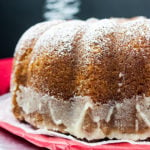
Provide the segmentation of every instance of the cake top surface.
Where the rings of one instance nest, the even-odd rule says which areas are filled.
[[[33,48],[34,55],[33,60],[40,54],[38,53],[44,52],[48,54],[53,51],[59,55],[64,55],[70,52],[73,48],[73,43],[76,36],[77,35],[81,36],[80,37],[79,43],[82,43],[84,46],[84,56],[87,60],[89,53],[91,56],[91,48],[94,42],[97,46],[102,50],[100,51],[108,52],[110,45],[112,45],[112,38],[116,38],[115,45],[117,46],[126,45],[130,46],[129,42],[136,39],[138,42],[142,42],[141,38],[145,38],[143,39],[147,42],[150,38],[150,23],[149,19],[142,17],[137,17],[129,19],[121,18],[100,19],[102,20],[92,18],[85,21],[76,20],[66,21],[60,21],[62,20],[44,22],[37,24],[29,29],[24,33],[19,42],[16,48],[16,55],[23,55],[26,49]],[[96,53],[96,50],[93,52]],[[103,53],[99,53],[99,55],[101,54]]]

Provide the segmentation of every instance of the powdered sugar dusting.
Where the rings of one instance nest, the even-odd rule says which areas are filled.
[[[124,42],[128,42],[130,40],[134,39],[138,37],[145,37],[146,40],[149,40],[150,38],[150,21],[149,19],[141,18],[141,17],[132,21],[125,22],[122,24],[122,28],[121,28],[120,32],[124,33],[128,38],[125,39]]]
[[[111,37],[108,35],[115,33],[117,29],[117,26],[119,26],[119,24],[115,24],[117,23],[113,20],[107,19],[102,19],[104,20],[96,21],[97,20],[93,21],[90,25],[90,22],[88,22],[89,27],[87,29],[84,35],[83,36],[83,46],[85,50],[83,57],[85,61],[85,63],[90,63],[91,59],[91,56],[94,55],[93,57],[94,59],[100,55],[101,55],[102,51],[109,51],[109,48],[112,43]]]
[[[31,48],[35,45],[33,57],[35,58],[38,54],[43,53],[43,51],[50,53],[55,51],[57,54],[62,55],[69,53],[73,49],[72,44],[74,41],[75,37],[78,32],[82,32],[84,30],[82,34],[83,37],[81,38],[79,43],[82,43],[83,59],[86,63],[92,62],[91,55],[95,61],[99,57],[104,53],[111,53],[109,48],[121,51],[125,44],[127,48],[131,46],[129,43],[132,39],[139,43],[142,43],[142,38],[148,42],[150,38],[150,20],[143,17],[137,17],[132,19],[122,19],[116,18],[97,20],[99,19],[89,19],[85,22],[77,20],[75,21],[69,21],[59,24],[63,21],[51,21],[38,24],[32,27],[23,35],[18,44],[16,48],[16,55],[23,55],[27,48]],[[137,51],[133,51],[134,53]],[[52,27],[52,29],[49,28]],[[101,62],[96,62],[99,63]]]
[[[150,20],[143,17],[136,17],[138,18],[128,19],[121,19],[117,18],[113,19],[104,19],[99,21],[95,20],[87,25],[89,25],[89,26],[87,30],[83,36],[83,43],[85,51],[84,55],[83,55],[85,63],[89,63],[93,61],[92,58],[94,59],[94,63],[98,58],[100,58],[103,53],[111,53],[111,50],[116,50],[120,51],[126,47],[127,51],[132,45],[133,49],[137,42],[140,46],[143,41],[148,45],[150,38]],[[132,51],[132,53],[136,53],[136,51]],[[98,63],[102,63],[99,61],[95,62]],[[134,44],[132,41],[134,41],[135,40]],[[131,44],[128,43],[132,42],[131,43]]]
[[[44,52],[48,54],[50,54],[50,52],[53,52],[58,56],[64,55],[70,52],[72,52],[71,51],[73,47],[72,43],[74,42],[75,37],[78,32],[82,32],[82,29],[84,29],[85,23],[81,21],[77,20],[75,21],[69,21],[53,27],[40,37],[40,38],[37,42],[34,49],[34,58],[31,60],[33,61],[35,57],[36,57],[40,54]]]
[[[50,21],[39,23],[35,25],[30,28],[23,34],[18,43],[16,47],[15,55],[20,56],[21,56],[25,53],[27,49],[32,48],[33,48],[35,44],[38,39],[45,31],[51,27],[60,23],[64,21],[56,20],[58,21]]]
[[[104,19],[100,21],[96,21],[91,24],[87,30],[87,31],[84,36],[83,41],[84,39],[84,42],[89,44],[93,42],[98,43],[98,44],[102,44],[102,48],[103,46],[104,43],[103,42],[101,43],[97,39],[97,38],[101,39],[99,38],[103,38],[107,35],[111,33],[115,32],[116,28],[115,29],[116,25],[115,22],[111,20],[107,19]],[[90,49],[85,49],[88,50]],[[88,23],[90,23],[89,21]]]

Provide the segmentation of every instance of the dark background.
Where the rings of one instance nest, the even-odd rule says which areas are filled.
[[[0,24],[0,58],[11,57],[13,56],[13,53],[17,42],[20,37],[24,31],[32,25],[36,23],[44,20],[43,16],[45,0],[0,0],[0,17],[1,15]],[[145,16],[150,17],[150,0],[81,0],[80,12],[76,15],[80,19],[86,19],[90,17],[104,18],[113,17],[126,17],[141,16]]]

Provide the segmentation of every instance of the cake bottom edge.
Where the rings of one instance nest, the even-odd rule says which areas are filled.
[[[20,111],[18,116],[16,116],[19,120],[23,120],[27,122],[33,126],[37,128],[46,129],[54,131],[72,135],[80,139],[85,139],[88,141],[98,140],[106,138],[113,139],[113,138],[127,140],[132,140],[134,141],[147,139],[150,135],[150,114],[150,97],[137,96],[130,99],[125,99],[121,102],[117,102],[112,100],[105,104],[98,103],[94,103],[90,97],[86,96],[78,96],[74,97],[69,101],[65,101],[56,99],[55,97],[40,93],[36,92],[35,90],[30,87],[19,86],[19,90],[16,92],[15,101],[16,101],[14,109],[19,109],[16,111]]]

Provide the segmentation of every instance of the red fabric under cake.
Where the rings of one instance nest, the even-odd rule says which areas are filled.
[[[9,92],[10,86],[10,79],[12,67],[12,63],[13,59],[11,58],[7,58],[3,59],[0,59],[0,95],[4,94],[8,92]]]

